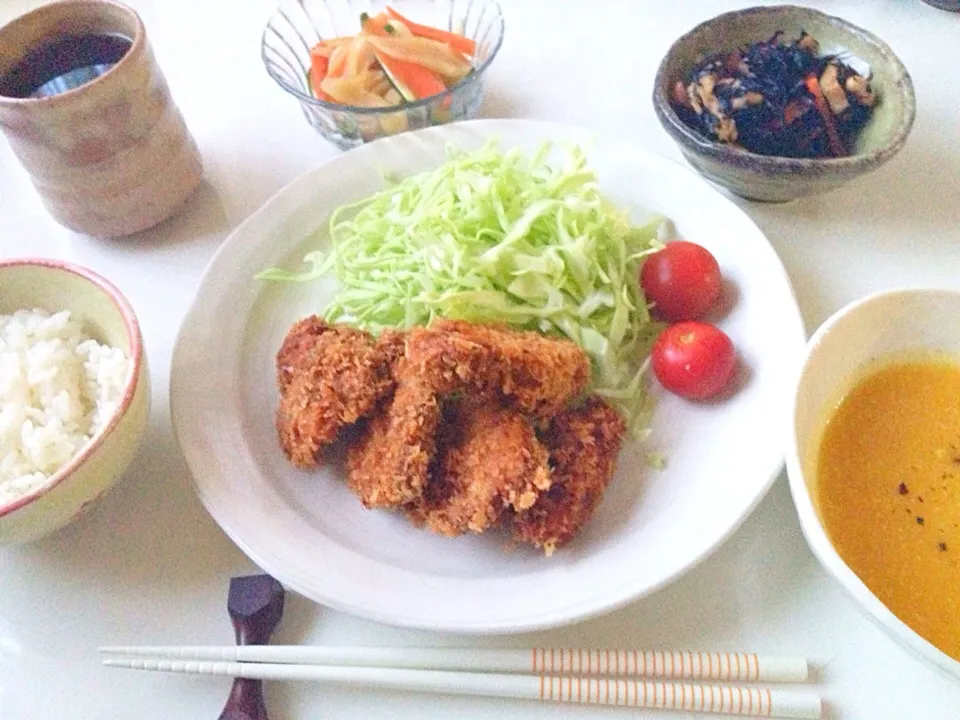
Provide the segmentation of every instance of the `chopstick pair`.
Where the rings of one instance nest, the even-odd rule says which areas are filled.
[[[821,718],[821,698],[812,690],[769,688],[718,683],[800,683],[808,679],[808,664],[803,658],[765,657],[752,654],[621,650],[546,649],[508,650],[437,648],[382,648],[293,646],[155,647],[101,647],[105,665],[133,669],[277,680],[321,681],[433,693],[478,695],[558,702],[609,705],[727,714],[797,718]]]

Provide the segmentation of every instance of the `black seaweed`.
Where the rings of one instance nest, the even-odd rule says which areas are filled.
[[[804,32],[795,42],[784,43],[779,32],[768,40],[752,44],[733,53],[712,55],[698,63],[685,84],[677,84],[673,105],[682,121],[711,140],[736,144],[758,154],[803,158],[819,158],[850,154],[858,133],[870,119],[873,99],[865,101],[855,93],[844,90],[849,106],[840,113],[831,113],[829,120],[824,118],[806,84],[811,76],[820,79],[829,64],[835,66],[840,87],[845,88],[846,79],[860,76],[836,55],[818,56],[815,40]],[[832,147],[826,122],[832,122],[843,148]],[[703,102],[705,94],[709,100],[711,93],[716,102],[712,106]]]

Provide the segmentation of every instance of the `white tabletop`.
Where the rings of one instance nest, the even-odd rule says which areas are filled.
[[[0,147],[0,257],[40,255],[81,263],[106,275],[128,296],[140,318],[153,374],[153,407],[148,437],[126,480],[82,521],[32,546],[0,549],[0,719],[9,720],[52,718],[217,718],[231,683],[226,679],[145,674],[101,668],[95,650],[99,644],[230,644],[234,640],[225,605],[229,577],[257,570],[207,516],[197,499],[171,429],[168,399],[170,357],[178,327],[208,259],[232,229],[289,180],[338,154],[306,124],[295,102],[273,85],[259,61],[259,37],[274,0],[136,0],[161,65],[203,154],[207,180],[180,216],[134,239],[105,243],[71,233],[51,220],[5,142]],[[461,638],[398,630],[355,619],[290,595],[278,641],[348,644],[573,645],[729,649],[808,656],[820,665],[820,686],[835,719],[956,718],[960,712],[960,685],[929,670],[876,629],[818,567],[801,535],[783,477],[735,536],[701,566],[655,595],[598,620],[532,636]],[[809,331],[842,305],[869,292],[901,285],[960,287],[960,96],[955,79],[960,57],[960,16],[933,9],[916,0],[824,0],[808,3],[871,29],[892,44],[914,77],[918,104],[917,122],[905,150],[885,168],[825,197],[783,205],[742,204],[769,237],[789,272]],[[702,19],[750,2],[714,0],[580,0],[561,3],[503,0],[507,24],[506,43],[490,71],[485,116],[547,119],[581,125],[680,157],[654,117],[649,98],[655,68],[672,39]],[[271,718],[342,720],[373,717],[541,718],[660,717],[656,713],[571,707],[560,709],[519,702],[416,695],[300,684],[273,684],[266,691]],[[0,24],[39,4],[41,0],[2,0]]]

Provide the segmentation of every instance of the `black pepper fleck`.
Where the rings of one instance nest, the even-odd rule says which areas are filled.
[[[925,521],[923,516],[917,516],[916,519],[917,524],[922,525],[923,525]]]
[[[905,495],[909,493],[909,490],[907,486],[904,482],[901,482],[898,487],[898,491],[900,495]]]
[[[946,543],[942,542],[938,544],[938,549],[942,552],[946,551],[947,547]]]

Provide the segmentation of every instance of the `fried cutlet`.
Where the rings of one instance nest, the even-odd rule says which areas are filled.
[[[419,377],[439,394],[448,394],[456,392],[466,392],[475,397],[490,397],[494,393],[498,380],[497,357],[489,346],[464,337],[462,333],[438,328],[439,323],[430,328],[413,328],[407,336],[406,349],[406,358]]]
[[[367,508],[394,507],[406,504],[420,497],[428,479],[429,469],[435,453],[437,431],[441,413],[440,404],[434,391],[412,373],[401,359],[398,364],[396,386],[393,395],[367,423],[356,440],[347,449],[347,483]]]
[[[405,356],[408,333],[402,330],[388,329],[383,330],[376,340],[376,349],[382,354],[387,365],[390,370],[391,376],[395,376],[401,359]]]
[[[503,403],[519,412],[541,419],[552,417],[586,389],[590,375],[590,364],[587,356],[581,348],[571,341],[545,337],[536,332],[512,330],[504,326],[481,325],[451,320],[439,320],[430,327],[411,334],[407,347],[407,357],[422,376],[441,390],[464,388],[485,396],[495,390]]]
[[[625,423],[619,413],[597,396],[592,396],[582,405],[564,411],[555,417],[545,437],[552,463],[552,485],[546,493],[541,494],[533,506],[516,515],[512,533],[517,540],[541,548],[549,555],[558,547],[570,541],[577,535],[596,509],[611,478],[626,429]]]
[[[281,396],[276,418],[276,425],[282,449],[292,462],[301,467],[311,467],[316,465],[324,447],[334,442],[344,428],[352,425],[373,412],[379,400],[391,391],[393,385],[387,355],[379,350],[370,334],[347,326],[330,324],[315,315],[297,322],[288,333],[277,355],[277,381]]]
[[[302,319],[295,323],[287,333],[276,356],[277,378],[278,389],[281,393],[285,392],[294,374],[298,369],[311,363],[314,349],[320,337],[325,333],[332,331],[332,327],[321,317],[314,315]]]
[[[444,416],[444,428],[440,436],[437,460],[421,498],[404,509],[415,524],[447,536],[454,536],[469,532],[480,533],[497,523],[508,507],[520,511],[533,505],[539,494],[550,487],[550,476],[547,450],[538,440],[529,421],[517,412],[487,403],[459,402]]]

